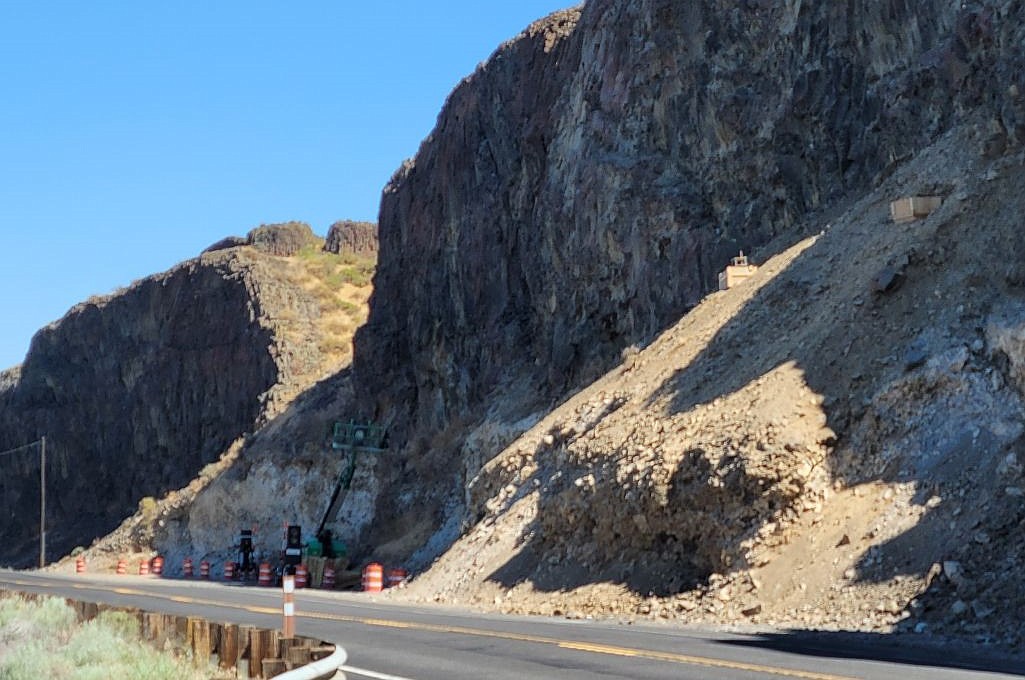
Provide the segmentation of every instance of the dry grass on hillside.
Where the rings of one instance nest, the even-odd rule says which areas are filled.
[[[351,341],[355,330],[366,321],[368,313],[368,302],[372,289],[371,283],[377,259],[347,255],[337,255],[322,250],[322,243],[303,248],[297,256],[285,259],[287,275],[294,283],[313,296],[320,307],[321,315],[318,325],[320,334],[319,348],[328,366],[335,367],[351,359],[352,350]]]

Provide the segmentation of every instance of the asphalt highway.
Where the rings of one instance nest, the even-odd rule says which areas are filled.
[[[1025,660],[997,654],[987,648],[938,643],[915,636],[876,636],[852,633],[781,632],[749,635],[677,627],[528,617],[498,616],[448,608],[399,605],[374,595],[303,590],[296,593],[296,633],[343,645],[348,653],[347,677],[386,680],[482,680],[629,678],[640,680],[745,680],[791,678],[806,680],[886,679],[915,680],[963,680],[969,678],[1007,678],[1025,676]],[[131,576],[68,575],[0,570],[1,589],[44,594],[262,627],[280,627],[282,595],[279,589],[218,583]]]

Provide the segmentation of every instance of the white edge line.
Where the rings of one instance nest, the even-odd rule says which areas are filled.
[[[357,675],[376,679],[377,680],[413,680],[410,678],[380,673],[375,672],[346,665],[338,666],[338,670]]]

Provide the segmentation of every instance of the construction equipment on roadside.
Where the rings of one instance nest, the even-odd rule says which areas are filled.
[[[358,458],[362,454],[379,454],[387,449],[387,433],[385,427],[369,422],[364,424],[351,421],[347,423],[335,422],[332,434],[331,446],[333,450],[345,452],[347,458],[337,481],[329,504],[315,535],[322,547],[322,556],[331,559],[337,557],[334,547],[333,533],[326,525],[334,519],[350,488],[355,474]]]
[[[302,561],[302,534],[301,527],[297,525],[287,525],[285,535],[285,545],[283,559],[284,568],[282,574],[295,575],[295,569]]]
[[[387,449],[386,429],[378,424],[350,422],[334,424],[331,439],[331,449],[345,453],[345,458],[329,503],[313,539],[304,546],[302,527],[296,524],[285,524],[284,545],[271,575],[270,569],[275,560],[271,556],[271,562],[260,566],[258,584],[265,585],[272,581],[280,584],[285,575],[295,576],[297,588],[303,581],[314,587],[320,587],[326,569],[329,574],[328,583],[335,579],[338,571],[346,567],[345,546],[334,539],[334,532],[327,526],[336,516],[353,482],[360,454],[378,454]],[[244,574],[257,568],[251,530],[241,530],[239,544],[239,571]],[[265,559],[268,553],[261,553]]]
[[[257,567],[253,557],[255,550],[253,540],[253,535],[254,531],[251,529],[240,529],[239,547],[238,575],[242,580],[247,580],[253,573]]]

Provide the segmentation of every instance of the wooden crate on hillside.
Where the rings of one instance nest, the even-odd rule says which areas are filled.
[[[720,291],[728,290],[738,285],[755,274],[758,269],[757,265],[750,264],[747,258],[741,250],[739,256],[731,259],[731,263],[724,271],[719,273],[718,278],[718,285]]]
[[[911,196],[896,200],[890,203],[890,214],[894,223],[905,223],[926,217],[940,207],[943,199],[939,196]]]

